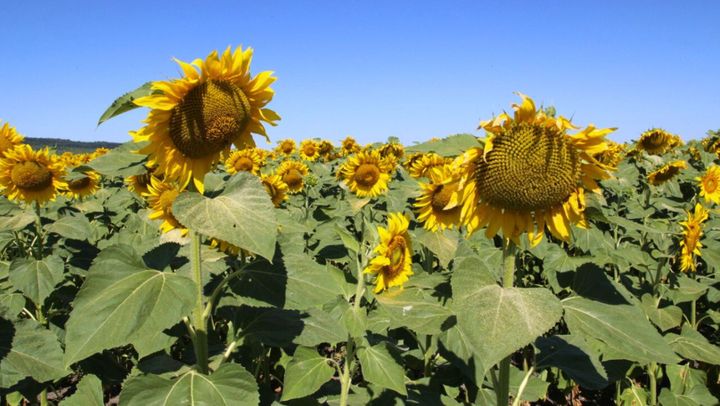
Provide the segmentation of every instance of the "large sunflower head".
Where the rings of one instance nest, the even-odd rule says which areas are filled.
[[[28,145],[22,144],[4,152],[4,156],[0,158],[0,190],[11,200],[20,200],[30,203],[36,202],[41,204],[50,200],[54,200],[58,192],[67,186],[63,178],[65,169],[62,163],[55,155],[51,155],[47,147],[36,152]]]
[[[712,202],[716,204],[720,204],[720,167],[714,165],[710,166],[702,177],[696,178],[696,180],[700,182],[700,196],[704,198],[705,202]]]
[[[561,116],[555,117],[537,109],[532,99],[520,93],[523,102],[519,105],[513,105],[514,117],[504,113],[491,120],[482,122],[480,126],[488,132],[483,149],[474,148],[457,158],[453,165],[458,166],[464,171],[460,186],[463,194],[463,201],[468,198],[475,202],[475,208],[463,215],[462,221],[471,233],[479,227],[487,225],[486,236],[492,237],[501,230],[506,238],[516,239],[520,234],[527,232],[531,243],[536,244],[541,240],[545,226],[556,237],[563,240],[569,240],[571,223],[585,226],[584,210],[585,206],[584,189],[600,192],[596,180],[609,178],[608,168],[592,157],[608,148],[605,136],[615,129],[598,129],[591,125],[575,134],[568,134],[568,130],[575,128],[570,121]]]
[[[360,151],[361,147],[353,137],[349,136],[342,140],[341,151],[341,156],[346,156]]]
[[[275,207],[279,207],[283,201],[287,200],[288,185],[284,183],[280,176],[273,174],[269,175],[262,175],[261,178],[262,183],[271,199],[271,200]]]
[[[648,179],[649,183],[656,186],[664,183],[671,179],[675,176],[683,169],[687,168],[687,161],[679,160],[671,162],[652,172],[648,175]]]
[[[288,187],[288,193],[293,194],[301,192],[304,187],[304,177],[309,174],[309,169],[304,163],[292,160],[288,160],[281,163],[276,172],[281,179]]]
[[[243,50],[238,47],[233,53],[229,47],[220,57],[215,50],[204,60],[198,59],[190,64],[177,60],[185,76],[177,80],[154,82],[151,86],[157,93],[134,100],[136,105],[152,108],[145,121],[147,125],[132,135],[136,142],[150,141],[139,152],[148,155],[148,163],[152,166],[157,166],[157,172],[170,181],[177,180],[183,189],[192,179],[198,191],[204,192],[203,178],[223,154],[228,154],[232,143],[240,149],[255,146],[251,133],[267,136],[263,122],[273,125],[281,118],[273,111],[265,108],[275,94],[270,86],[275,80],[271,72],[263,72],[253,78],[249,70],[253,52],[250,48]]]
[[[296,148],[296,144],[294,140],[292,139],[285,139],[280,141],[279,141],[277,146],[275,150],[280,154],[287,156],[289,156],[293,153],[294,153]]]
[[[701,204],[696,204],[693,214],[688,211],[686,221],[679,223],[683,228],[683,239],[680,244],[681,248],[680,266],[680,270],[684,272],[692,271],[696,272],[696,265],[695,256],[700,256],[702,245],[700,241],[703,234],[702,228],[702,224],[708,217],[708,212]]]
[[[0,159],[4,156],[5,152],[11,150],[17,146],[23,143],[24,137],[17,132],[15,128],[11,126],[6,122],[0,128]]]
[[[441,168],[447,164],[451,163],[452,159],[446,158],[434,153],[427,153],[429,154],[424,154],[419,158],[415,160],[409,170],[410,175],[415,178],[419,178],[424,177],[429,178],[434,168]]]
[[[636,144],[635,149],[637,151],[645,151],[651,155],[661,155],[669,151],[682,144],[681,139],[677,136],[659,128],[653,128],[642,133]]]
[[[188,231],[174,216],[172,210],[172,205],[183,189],[177,183],[170,181],[164,181],[152,176],[148,188],[148,192],[143,194],[146,199],[151,212],[149,215],[150,219],[158,219],[162,220],[160,227],[163,234],[175,229],[179,229],[182,236],[186,235]]]
[[[256,148],[244,148],[246,149],[237,150],[232,152],[225,162],[225,167],[228,173],[233,174],[240,172],[249,172],[256,175],[258,174],[264,162],[260,154]]]
[[[82,177],[67,181],[67,185],[65,193],[68,196],[75,199],[80,199],[93,194],[99,189],[101,179],[101,175],[94,171],[90,170],[84,172]]]
[[[387,191],[390,178],[391,169],[376,150],[370,150],[368,151],[362,151],[350,156],[342,166],[338,169],[337,178],[344,180],[350,191],[361,197],[375,197],[379,196]]]
[[[402,286],[412,274],[412,257],[411,240],[408,232],[409,220],[401,213],[389,213],[388,218],[388,228],[378,227],[378,232],[380,239],[379,245],[375,249],[376,256],[370,262],[364,272],[377,275],[375,291],[377,293],[395,286]]]
[[[463,208],[460,201],[461,192],[461,174],[456,167],[447,166],[432,168],[430,176],[432,183],[420,183],[421,189],[421,194],[414,205],[418,214],[418,221],[423,222],[425,228],[432,231],[459,226]],[[466,205],[465,210],[471,210],[473,205],[469,198],[462,202]]]
[[[320,156],[320,151],[319,144],[315,141],[311,139],[307,139],[302,141],[299,149],[300,157],[305,160],[312,161],[317,160]]]

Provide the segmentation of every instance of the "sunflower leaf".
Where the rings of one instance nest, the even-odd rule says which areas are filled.
[[[155,93],[152,88],[152,82],[147,82],[134,90],[126,93],[116,99],[105,111],[100,117],[97,125],[99,126],[106,121],[121,114],[134,109],[140,107],[134,103],[135,99]]]

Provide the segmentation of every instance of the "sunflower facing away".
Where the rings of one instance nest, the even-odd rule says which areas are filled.
[[[162,175],[154,174],[154,168],[146,168],[146,172],[142,174],[138,175],[132,175],[128,177],[124,180],[129,190],[141,196],[149,192],[149,186],[151,182],[151,178],[154,176],[161,180],[163,179]]]
[[[202,193],[204,176],[220,158],[222,154],[227,154],[232,144],[241,149],[255,146],[251,133],[267,136],[263,122],[274,125],[280,118],[275,112],[265,107],[275,95],[270,86],[275,80],[270,71],[263,72],[254,77],[248,72],[253,52],[251,48],[244,50],[238,47],[233,53],[229,47],[220,57],[215,50],[204,60],[197,59],[190,64],[177,60],[185,76],[175,80],[154,82],[151,87],[159,93],[137,99],[134,104],[151,108],[143,128],[132,134],[135,142],[150,141],[139,153],[148,154],[148,163],[168,180],[179,182],[181,188],[185,188],[192,178],[197,190]]]
[[[316,161],[320,156],[319,143],[313,140],[310,139],[306,140],[302,140],[299,151],[300,157],[305,160],[312,161]]]
[[[24,140],[24,137],[18,133],[15,128],[11,126],[6,122],[0,128],[0,159],[4,156],[5,152],[11,150],[16,146],[22,144]]]
[[[151,219],[158,219],[162,220],[160,227],[161,231],[165,233],[178,228],[183,237],[189,232],[174,216],[172,212],[172,206],[175,200],[182,190],[177,183],[169,181],[164,181],[152,176],[148,188],[148,192],[143,194],[147,201],[151,212],[148,217]]]
[[[441,167],[437,167],[431,170],[430,177],[433,183],[420,183],[421,191],[421,195],[416,201],[414,205],[418,214],[418,221],[423,222],[426,229],[433,231],[440,229],[452,228],[460,223],[462,208],[458,203],[460,180],[461,174],[454,168],[449,165]],[[464,203],[469,206],[473,205],[469,198]],[[469,207],[465,210],[473,209]]]
[[[322,140],[319,144],[319,153],[323,160],[327,162],[336,159],[337,155],[335,152],[335,148],[331,141],[326,140]]]
[[[341,145],[341,152],[340,152],[342,156],[346,156],[360,151],[360,146],[353,137],[349,136],[342,140]]]
[[[429,174],[432,172],[433,168],[442,168],[443,166],[452,162],[451,160],[434,153],[427,153],[429,154],[424,154],[419,158],[415,160],[409,170],[410,175],[415,178],[425,177],[430,178]]]
[[[596,180],[609,178],[608,168],[592,157],[606,150],[608,146],[605,136],[615,129],[598,129],[591,125],[575,134],[567,134],[568,129],[576,128],[564,117],[553,117],[536,108],[533,100],[520,93],[523,102],[519,105],[513,105],[514,117],[504,113],[488,121],[481,122],[480,127],[487,131],[484,149],[475,148],[458,157],[453,164],[464,172],[459,187],[463,207],[469,207],[473,209],[463,211],[461,220],[470,233],[486,225],[486,237],[491,238],[501,230],[505,238],[516,239],[526,231],[531,244],[540,243],[546,226],[554,237],[563,240],[570,240],[570,224],[586,227],[584,190],[601,191]],[[470,199],[473,204],[465,205],[466,199]]]
[[[282,154],[286,156],[288,156],[295,152],[296,146],[296,142],[292,139],[286,139],[279,141],[277,146],[275,150],[277,153]]]
[[[65,193],[68,196],[75,199],[80,199],[94,194],[99,188],[101,178],[100,174],[91,170],[82,173],[84,176],[71,180],[67,181],[67,185]]]
[[[409,221],[402,213],[390,213],[388,216],[388,228],[378,227],[378,233],[380,237],[379,245],[375,249],[376,256],[370,262],[363,273],[373,274],[377,274],[375,292],[377,293],[395,286],[402,286],[409,278],[413,274],[412,269],[412,258],[411,241],[408,231]]]
[[[700,239],[703,235],[702,228],[702,224],[708,217],[708,211],[701,205],[697,203],[693,213],[687,212],[687,220],[679,223],[683,228],[683,239],[680,244],[681,248],[681,261],[680,270],[683,272],[691,271],[696,272],[696,267],[695,256],[701,256],[700,248],[703,248]]]
[[[707,136],[701,142],[702,146],[705,151],[717,154],[720,158],[720,130],[716,131],[708,131]]]
[[[716,204],[720,204],[720,167],[713,165],[710,166],[702,177],[696,178],[700,183],[700,196],[704,198],[705,202],[712,202]]]
[[[622,161],[625,156],[625,145],[614,142],[608,140],[608,149],[593,156],[597,161],[609,167],[616,167]]]
[[[391,171],[388,165],[380,156],[379,152],[375,150],[369,151],[362,151],[350,156],[346,161],[339,169],[337,175],[338,179],[342,179],[351,191],[359,197],[375,197],[379,196],[387,191]]]
[[[657,170],[652,172],[648,176],[648,180],[651,184],[656,186],[664,183],[671,179],[675,176],[683,169],[687,168],[687,164],[686,161],[679,160],[668,163]]]
[[[669,151],[682,144],[682,142],[679,137],[659,128],[653,128],[642,133],[636,144],[635,149],[637,151],[645,151],[651,155],[661,155]]]
[[[301,162],[288,160],[281,163],[276,172],[281,179],[288,187],[288,193],[293,194],[301,192],[304,187],[304,178],[309,172],[308,166]]]
[[[277,175],[262,175],[261,178],[262,183],[270,197],[272,202],[275,207],[279,207],[282,202],[287,199],[288,186],[283,182],[281,177]]]
[[[237,150],[232,152],[225,162],[225,168],[229,174],[234,174],[240,172],[249,172],[256,175],[258,174],[264,162],[262,157],[256,148],[244,148],[246,149]]]
[[[63,180],[64,168],[57,156],[51,154],[47,148],[35,151],[28,145],[23,144],[6,151],[4,157],[0,157],[0,188],[9,200],[20,200],[30,203],[36,202],[41,204],[54,199],[59,191],[65,188],[67,183]]]

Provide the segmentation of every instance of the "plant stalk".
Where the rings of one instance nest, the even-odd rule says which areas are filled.
[[[35,223],[37,242],[36,255],[35,253],[36,259],[42,259],[44,252],[44,241],[42,229],[41,214],[40,204],[36,200],[35,205],[36,216],[37,216]]]
[[[657,378],[656,374],[657,368],[657,362],[651,362],[648,366],[647,372],[649,376],[650,406],[657,406]]]
[[[194,333],[193,345],[196,357],[196,362],[199,372],[205,374],[209,374],[208,361],[208,357],[207,319],[204,313],[205,308],[204,303],[202,276],[201,247],[200,240],[200,236],[196,231],[191,231],[191,242],[192,246],[191,261],[193,281],[196,283],[197,295],[195,308],[193,311],[192,323],[195,334]]]
[[[47,392],[47,388],[43,388],[43,389],[39,395],[40,405],[43,406],[48,406]]]
[[[516,247],[513,241],[509,239],[505,239],[503,246],[503,275],[502,284],[503,288],[512,288],[514,284],[515,260]],[[507,406],[509,399],[509,377],[511,358],[512,355],[509,355],[499,363],[499,375],[498,384],[495,389],[498,406]]]
[[[340,378],[341,382],[340,406],[347,406],[348,402],[349,392],[351,384],[351,374],[352,366],[355,355],[354,340],[350,337],[349,337],[346,349],[346,359],[343,368],[343,373]]]
[[[690,309],[691,316],[691,320],[690,320],[692,328],[696,330],[697,329],[696,316],[696,299],[695,299],[691,301],[691,311]]]

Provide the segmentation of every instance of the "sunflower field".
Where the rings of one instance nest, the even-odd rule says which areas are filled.
[[[7,405],[489,405],[717,405],[720,391],[720,133],[711,131],[702,141],[684,142],[676,135],[654,127],[624,145],[608,139],[615,129],[575,123],[521,93],[506,112],[479,123],[480,135],[460,134],[404,146],[397,139],[361,146],[349,135],[339,145],[323,139],[269,140],[265,127],[278,125],[281,117],[268,107],[274,95],[272,72],[250,73],[252,49],[228,49],[188,63],[178,61],[182,78],[151,82],[117,99],[100,118],[100,123],[135,108],[147,108],[147,118],[122,146],[82,155],[30,148],[12,125],[0,122],[0,398]]]

